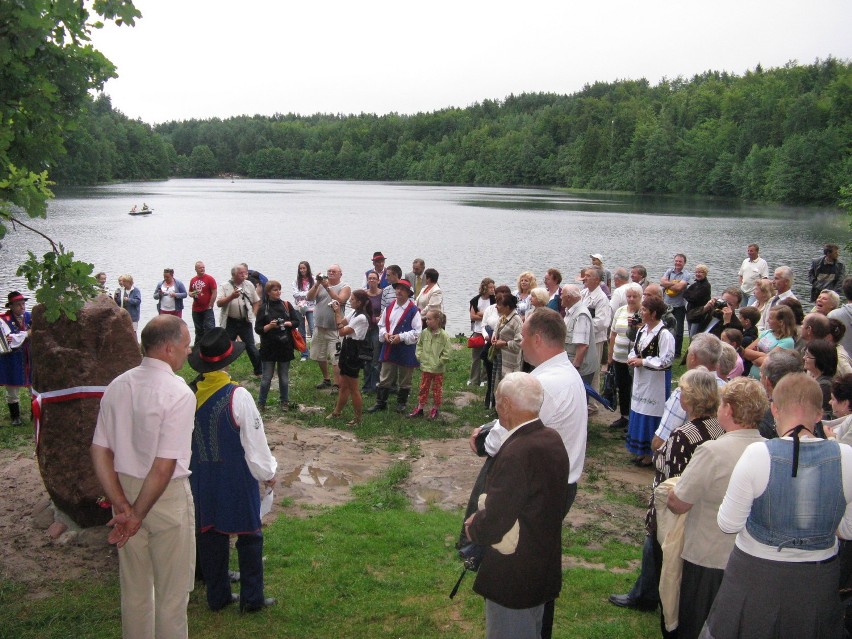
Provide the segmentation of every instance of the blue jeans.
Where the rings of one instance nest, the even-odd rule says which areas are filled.
[[[262,374],[258,400],[259,407],[265,407],[273,376],[277,365],[278,373],[280,402],[282,406],[287,406],[289,399],[289,375],[290,361],[262,361]]]
[[[676,321],[675,338],[675,357],[680,357],[682,348],[685,324],[686,309],[685,305],[680,307],[674,307],[670,310]]]
[[[306,324],[310,329],[311,336],[314,336],[314,311],[307,311],[300,314],[302,315],[299,323],[298,329],[304,340],[307,346],[308,341],[308,337],[305,330]],[[309,356],[309,349],[302,352],[302,356],[307,357]]]
[[[633,587],[627,595],[634,601],[649,604],[659,603],[659,575],[662,562],[662,552],[659,545],[653,537],[646,535],[642,550],[642,556],[640,573]]]
[[[197,344],[206,332],[213,329],[215,326],[214,309],[207,309],[204,311],[192,311],[192,317],[194,326],[195,334],[194,344]]]

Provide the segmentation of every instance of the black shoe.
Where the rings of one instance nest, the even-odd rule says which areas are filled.
[[[277,604],[277,599],[269,597],[271,598],[265,598],[260,605],[255,605],[251,606],[247,605],[241,607],[241,612],[250,613],[259,611],[267,607]]]
[[[616,429],[627,428],[629,421],[629,419],[624,417],[619,417],[618,419],[612,422],[608,427],[612,429]]]
[[[329,388],[332,386],[330,379],[324,379],[323,381],[315,386],[316,389],[320,389]]]
[[[633,599],[627,594],[622,595],[614,594],[608,597],[609,602],[618,607],[633,609],[641,611],[653,611],[657,609],[658,605],[652,602],[647,602]]]

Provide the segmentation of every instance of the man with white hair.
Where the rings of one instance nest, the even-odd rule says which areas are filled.
[[[246,352],[253,366],[253,371],[256,376],[261,376],[261,363],[259,351],[256,345],[254,329],[255,317],[261,301],[255,286],[248,278],[248,268],[243,264],[238,264],[231,268],[231,278],[220,287],[219,296],[216,303],[220,310],[219,325],[227,330],[228,337],[232,340],[241,339],[246,345]]]
[[[480,498],[481,507],[464,522],[468,539],[486,547],[473,589],[485,598],[486,639],[534,639],[542,636],[545,605],[557,597],[562,587],[561,540],[562,520],[567,513],[569,460],[558,434],[543,424],[539,413],[544,399],[544,390],[540,382],[529,373],[515,372],[507,375],[498,386],[495,397],[497,411],[506,436],[489,472],[484,491]]]
[[[310,356],[318,365],[324,379],[315,387],[320,389],[333,387],[329,373],[329,363],[332,363],[335,382],[334,386],[339,386],[338,346],[339,338],[335,313],[329,304],[335,300],[343,311],[351,295],[351,287],[342,281],[342,268],[337,264],[330,264],[324,276],[318,274],[313,285],[306,294],[306,300],[316,302],[314,314],[315,328],[311,344]]]
[[[566,332],[565,324],[559,313],[548,308],[540,308],[524,322],[522,329],[522,349],[525,360],[535,367],[531,374],[542,384],[544,396],[539,416],[544,425],[556,431],[560,436],[568,457],[568,491],[566,500],[565,513],[570,509],[577,492],[577,483],[582,473],[586,448],[588,419],[585,388],[579,374],[569,360],[564,348]],[[483,452],[492,457],[496,456],[507,434],[506,429],[497,421],[485,437]],[[541,638],[550,639],[555,605],[550,600],[545,606]],[[476,440],[482,428],[476,428],[470,438],[471,448],[477,453]]]
[[[613,284],[614,288],[611,295],[610,302],[611,313],[610,317],[614,317],[616,312],[619,308],[627,303],[626,298],[626,294],[627,286],[630,282],[630,278],[627,269],[623,267],[617,267],[613,273]]]
[[[774,307],[777,303],[785,299],[790,298],[797,299],[791,289],[794,278],[792,269],[787,266],[780,266],[774,270],[773,283],[776,289],[776,295],[770,301],[770,308]]]
[[[597,265],[584,269],[583,279],[585,286],[581,294],[583,302],[589,310],[593,319],[595,350],[595,361],[596,365],[591,383],[593,388],[599,388],[601,364],[605,360],[612,315],[608,297],[603,291],[601,287],[603,272]]]
[[[591,383],[595,372],[599,368],[593,320],[589,310],[581,300],[581,294],[578,286],[569,284],[563,287],[561,295],[561,303],[565,311],[565,323],[566,327],[565,350],[571,362],[579,373],[584,383]]]
[[[709,333],[700,333],[693,338],[689,345],[686,360],[687,371],[702,365],[711,373],[716,373],[721,352],[722,340]],[[681,393],[680,388],[676,388],[672,392],[665,404],[664,412],[651,444],[652,448],[656,450],[666,441],[673,431],[687,421],[687,415],[680,402]],[[717,378],[718,386],[724,385],[725,381]]]

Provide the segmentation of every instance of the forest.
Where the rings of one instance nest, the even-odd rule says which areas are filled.
[[[452,184],[538,186],[664,194],[697,194],[796,204],[834,204],[842,186],[852,184],[852,62],[830,58],[805,65],[792,62],[778,69],[755,68],[742,75],[711,71],[689,78],[664,79],[654,86],[644,79],[591,84],[572,95],[529,93],[416,115],[335,114],[254,116],[167,122],[153,126],[126,117],[112,107],[108,96],[93,98],[75,127],[65,133],[66,154],[50,172],[59,184],[94,184],[103,182],[237,174],[245,177],[435,182]]]

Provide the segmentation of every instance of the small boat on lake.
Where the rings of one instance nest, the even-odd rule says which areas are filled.
[[[144,215],[148,215],[153,213],[154,209],[150,208],[144,208],[139,210],[135,210],[135,206],[128,214],[134,216]]]

